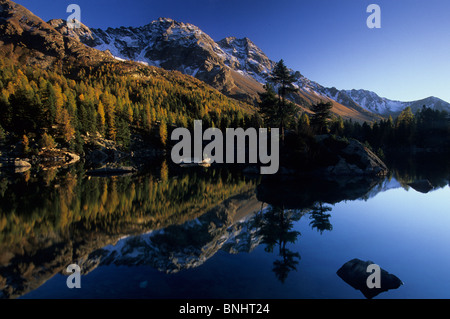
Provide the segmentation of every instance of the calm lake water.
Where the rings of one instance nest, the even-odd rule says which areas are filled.
[[[333,181],[301,180],[278,181],[257,179],[218,169],[175,171],[163,164],[157,171],[140,175],[109,178],[87,177],[81,168],[59,171],[34,172],[1,176],[0,182],[1,207],[0,224],[0,296],[7,298],[276,298],[290,299],[311,298],[365,298],[362,292],[354,288],[338,275],[337,271],[346,263],[355,258],[372,262],[404,282],[400,287],[382,292],[373,298],[450,298],[450,279],[447,272],[450,267],[450,193],[448,171],[409,174],[397,170],[387,179],[376,181],[352,179]],[[80,265],[82,272],[80,289],[67,289],[65,268],[72,263]],[[429,179],[434,188],[426,194],[407,185],[425,177]]]

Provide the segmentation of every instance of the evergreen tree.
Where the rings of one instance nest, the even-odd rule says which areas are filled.
[[[44,133],[41,138],[39,142],[39,146],[42,148],[52,148],[56,147],[56,144],[54,140],[51,136],[46,133]]]
[[[279,123],[277,119],[278,109],[277,103],[278,101],[276,94],[273,88],[270,84],[264,85],[265,91],[259,94],[260,98],[260,101],[258,105],[259,112],[263,120],[265,125],[269,127],[278,127]]]
[[[412,143],[414,132],[414,126],[415,122],[414,115],[410,107],[406,107],[400,114],[397,119],[396,124],[396,142],[401,145],[411,145]]]
[[[332,103],[330,102],[320,102],[316,104],[314,104],[311,108],[311,109],[314,113],[311,117],[311,125],[316,133],[317,134],[324,134],[328,133],[329,129],[328,127],[329,125],[329,120],[331,116]]]
[[[269,82],[274,84],[277,89],[278,93],[278,103],[276,109],[277,109],[276,118],[276,122],[278,122],[280,130],[281,140],[284,141],[284,131],[287,126],[291,123],[293,116],[295,112],[295,106],[290,102],[286,101],[287,94],[297,91],[294,84],[297,80],[296,76],[289,71],[282,58],[275,66],[271,73],[269,78]]]

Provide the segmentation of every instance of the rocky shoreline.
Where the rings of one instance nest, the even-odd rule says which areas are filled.
[[[0,168],[13,169],[16,173],[24,172],[34,167],[39,167],[43,169],[47,169],[67,167],[83,160],[89,176],[113,176],[133,174],[152,159],[161,158],[166,155],[166,151],[143,142],[142,138],[135,137],[130,148],[126,150],[118,146],[114,141],[106,139],[98,135],[87,135],[82,137],[84,141],[83,154],[79,155],[66,149],[52,148],[41,148],[37,154],[30,157],[21,158],[15,153],[2,152],[0,156]],[[385,163],[373,152],[361,143],[355,140],[346,140],[327,135],[314,136],[313,144],[314,152],[304,153],[300,159],[292,159],[291,150],[282,150],[280,154],[280,166],[276,176],[285,178],[303,176],[330,177],[348,176],[383,177],[387,175],[389,171]],[[260,168],[256,165],[245,165],[241,167],[243,173],[249,175],[260,175]]]
[[[285,179],[310,176],[323,178],[330,177],[357,177],[380,178],[388,175],[389,170],[386,164],[373,152],[357,140],[346,140],[327,135],[314,136],[314,144],[315,150],[303,153],[301,158],[290,159],[291,154],[281,154],[281,165],[278,172],[275,176]],[[259,167],[255,165],[249,165],[243,168],[243,174],[253,175],[259,174]]]

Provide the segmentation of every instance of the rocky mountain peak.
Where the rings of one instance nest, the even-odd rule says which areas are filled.
[[[69,36],[89,46],[95,46],[96,42],[94,37],[90,28],[80,22],[80,28],[69,28],[66,20],[60,19],[53,19],[47,22],[47,23],[61,33],[62,35]]]
[[[268,58],[261,49],[258,48],[250,39],[246,37],[239,39],[235,37],[227,37],[217,42],[218,44],[225,54],[224,60],[226,65],[236,70],[249,75],[254,78],[260,83],[264,84],[268,75],[273,68],[275,63]]]
[[[24,7],[9,0],[0,0],[0,41],[1,43],[0,50],[12,55],[12,57],[27,64],[37,64],[44,68],[50,67],[67,63],[72,65],[77,64],[87,65],[96,61],[103,61],[106,59],[111,59],[110,55],[92,49],[83,44],[71,35],[57,31],[58,27],[62,32],[65,25],[64,20],[54,20],[49,24],[38,17]],[[88,33],[89,29],[84,27],[84,32]]]

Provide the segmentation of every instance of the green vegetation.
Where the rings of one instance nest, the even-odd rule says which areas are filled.
[[[288,94],[297,91],[293,84],[296,80],[296,77],[292,75],[282,59],[275,66],[265,87],[266,91],[260,94],[259,112],[261,113],[262,117],[266,122],[264,123],[270,127],[279,127],[281,139],[284,143],[285,129],[291,126],[295,118],[296,108],[294,104],[286,99]],[[278,98],[276,95],[272,84],[276,86],[278,93]]]
[[[60,170],[47,170],[31,175],[30,171],[23,174],[9,177],[3,176],[0,180],[0,248],[28,238],[52,234],[64,234],[75,229],[100,232],[104,232],[111,235],[145,231],[173,224],[178,224],[197,217],[231,196],[254,189],[256,180],[247,180],[241,176],[219,169],[215,170],[186,172],[182,175],[169,177],[168,165],[163,161],[158,173],[146,174],[141,176],[113,178],[86,178],[82,166],[72,167],[70,171]]]
[[[175,72],[168,72],[158,69],[142,68],[139,72],[130,74],[118,69],[117,64],[105,64],[96,68],[91,67],[78,70],[70,70],[65,74],[32,66],[21,67],[6,58],[0,58],[0,137],[3,141],[6,131],[11,139],[11,143],[22,141],[25,149],[25,135],[28,140],[29,148],[38,147],[37,141],[42,141],[46,147],[53,145],[51,138],[61,146],[74,150],[82,150],[83,139],[79,137],[86,133],[95,134],[99,132],[102,136],[115,141],[126,149],[130,144],[131,132],[138,132],[154,140],[158,146],[165,146],[172,126],[187,127],[192,124],[194,119],[202,119],[205,127],[245,127],[251,123],[253,110],[249,105],[226,97],[202,82]]]
[[[414,115],[409,107],[403,110],[395,120],[391,116],[387,119],[372,123],[366,123],[361,124],[350,120],[337,123],[336,119],[331,126],[331,133],[343,137],[356,139],[366,144],[370,148],[378,154],[382,156],[389,152],[417,150],[427,150],[437,152],[446,152],[450,151],[450,118],[448,112],[436,110],[423,106],[423,108]]]
[[[311,109],[314,113],[311,117],[311,124],[314,130],[317,134],[325,134],[329,132],[329,120],[331,117],[331,113],[332,103],[330,102],[321,102],[312,106]]]
[[[280,128],[282,141],[281,148],[281,166],[296,168],[301,168],[306,171],[313,170],[319,166],[327,166],[336,164],[337,159],[336,154],[349,139],[356,139],[370,149],[381,159],[385,161],[392,153],[421,151],[445,153],[450,153],[450,117],[447,112],[430,109],[425,106],[414,115],[410,107],[405,108],[395,120],[391,117],[373,123],[345,120],[339,116],[335,116],[331,113],[333,105],[329,102],[319,102],[310,106],[311,114],[303,112],[292,103],[287,100],[288,94],[295,91],[294,85],[295,78],[281,60],[274,68],[265,87],[265,91],[261,93],[258,111],[262,121],[259,126]],[[330,142],[326,149],[320,146],[315,135],[331,134],[331,137],[325,140]],[[353,163],[352,158],[346,158],[348,162]],[[277,93],[272,85],[276,85]]]

